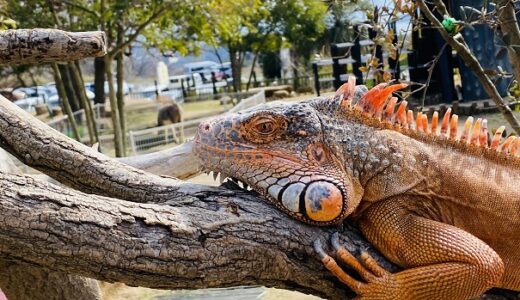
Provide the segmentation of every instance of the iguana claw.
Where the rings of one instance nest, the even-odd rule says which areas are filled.
[[[360,296],[363,296],[364,292],[369,288],[370,283],[380,281],[382,278],[393,275],[385,270],[377,263],[375,259],[366,252],[362,252],[359,260],[355,257],[344,247],[340,245],[339,240],[338,233],[334,233],[331,237],[331,244],[339,260],[352,268],[360,275],[363,281],[356,280],[345,272],[338,264],[335,259],[330,256],[324,251],[320,240],[316,240],[314,243],[314,249],[326,268],[334,274],[339,280],[345,284]]]

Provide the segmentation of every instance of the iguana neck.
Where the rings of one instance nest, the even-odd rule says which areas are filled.
[[[380,200],[394,195],[403,193],[412,188],[424,180],[420,166],[417,162],[421,155],[418,142],[410,138],[388,130],[375,129],[362,124],[346,120],[329,119],[325,118],[325,122],[322,118],[322,126],[325,132],[324,143],[330,147],[342,163],[346,171],[352,173],[359,181],[364,190],[363,200],[371,202]],[[391,185],[383,184],[389,180],[396,183]]]

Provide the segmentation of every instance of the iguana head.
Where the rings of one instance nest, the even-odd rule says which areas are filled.
[[[194,151],[207,169],[242,181],[264,196],[282,210],[297,219],[315,225],[325,225],[339,223],[356,208],[362,196],[362,191],[357,175],[346,162],[341,148],[334,141],[345,136],[335,136],[350,133],[345,122],[339,124],[337,117],[342,105],[348,97],[350,102],[355,96],[354,82],[351,80],[347,90],[341,91],[341,95],[328,99],[317,99],[296,103],[270,103],[255,107],[245,112],[223,115],[201,123],[195,138]],[[338,127],[339,131],[333,128]]]

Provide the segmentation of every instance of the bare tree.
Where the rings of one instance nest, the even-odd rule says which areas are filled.
[[[513,114],[511,110],[499,93],[491,79],[486,73],[478,60],[471,52],[464,39],[460,33],[451,36],[443,26],[440,20],[437,19],[424,0],[416,0],[415,2],[423,14],[440,33],[446,42],[456,51],[459,56],[480,81],[484,89],[494,102],[499,110],[507,121],[515,131],[515,132],[520,133],[520,124],[517,118]],[[434,0],[434,8],[443,16],[449,17],[449,14],[445,6],[441,0]]]

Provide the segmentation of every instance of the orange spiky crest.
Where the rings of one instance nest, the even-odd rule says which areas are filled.
[[[502,153],[508,156],[519,156],[520,144],[520,138],[511,136],[503,141],[502,137],[505,127],[503,126],[497,129],[492,139],[489,138],[487,119],[478,118],[475,122],[473,117],[468,117],[465,122],[462,133],[458,135],[458,116],[451,113],[451,108],[447,108],[440,125],[438,128],[439,112],[433,112],[431,126],[430,126],[427,115],[419,112],[414,116],[413,110],[406,110],[407,102],[403,100],[398,104],[397,97],[391,97],[392,93],[408,86],[404,84],[397,84],[391,85],[386,83],[378,84],[363,95],[357,104],[351,103],[355,93],[355,77],[351,76],[348,82],[336,91],[336,96],[342,99],[341,107],[348,108],[350,112],[361,111],[367,124],[375,125],[382,128],[390,128],[411,136],[434,141],[445,141],[455,146],[466,145],[474,150],[481,149],[492,150],[497,153]],[[398,105],[397,111],[394,109]]]

